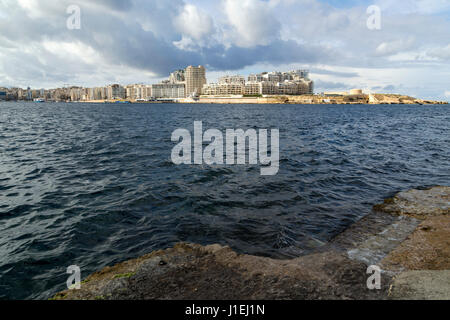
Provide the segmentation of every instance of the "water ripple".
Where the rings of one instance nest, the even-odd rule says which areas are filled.
[[[0,102],[0,299],[47,298],[56,291],[64,288],[67,265],[80,265],[84,276],[103,267],[184,241],[206,244],[217,243],[228,245],[240,252],[280,258],[294,257],[311,252],[369,212],[372,205],[400,190],[450,183],[450,115],[448,106],[379,106],[217,105],[119,105],[5,103]],[[206,128],[228,129],[275,128],[280,129],[280,172],[274,177],[261,177],[258,166],[176,166],[170,161],[171,133],[178,128],[193,129],[193,122],[201,120]]]

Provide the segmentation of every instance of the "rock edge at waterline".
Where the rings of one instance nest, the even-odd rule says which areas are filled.
[[[262,257],[238,254],[229,248],[218,245],[202,246],[194,244],[180,243],[169,249],[156,251],[144,256],[109,267],[93,274],[83,281],[80,290],[69,290],[58,293],[53,299],[80,300],[143,300],[147,299],[182,300],[245,300],[286,299],[290,300],[343,299],[450,299],[450,187],[439,186],[425,190],[412,190],[397,194],[394,198],[386,200],[384,204],[375,206],[373,212],[356,223],[323,247],[317,253],[289,260],[278,260]],[[367,285],[367,267],[374,264],[383,269],[381,290],[368,290]]]

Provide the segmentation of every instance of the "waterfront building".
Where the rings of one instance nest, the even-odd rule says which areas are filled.
[[[232,76],[230,76],[226,75],[228,76],[224,76],[219,79],[219,84],[239,84],[244,85],[245,83],[245,78],[242,76],[238,75]]]
[[[312,82],[313,81],[307,81],[303,79],[302,79],[298,81],[285,81],[277,84],[278,88],[278,94],[283,95],[295,95],[312,94],[313,89]]]
[[[301,79],[309,79],[309,74],[310,74],[309,70],[294,70],[289,73],[294,77],[294,81],[296,76],[297,77]]]
[[[86,89],[88,88],[84,89],[81,97],[81,101],[88,101],[89,99],[88,93],[88,89]]]
[[[107,98],[107,88],[103,87],[96,87],[94,88],[87,88],[85,89],[80,92],[80,96],[84,96],[86,97],[81,99],[85,100],[106,100]]]
[[[279,94],[279,91],[278,82],[270,81],[262,81],[264,82],[260,82],[260,90],[259,94],[262,95],[275,95]]]
[[[0,89],[0,100],[6,100],[7,98],[7,91],[4,89]]]
[[[302,79],[295,80],[295,78],[293,82],[296,83],[297,87],[297,93],[295,94],[302,95],[306,95],[304,94],[313,95],[314,93],[314,82],[311,80],[307,78],[300,78]]]
[[[293,70],[295,71],[283,72],[276,71],[272,72],[265,72],[257,74],[250,74],[246,83],[245,78],[241,76],[225,76],[219,79],[219,82],[206,85],[203,88],[203,95],[246,95],[250,96],[261,95],[296,95],[313,94],[314,90],[314,82],[309,79],[309,70]]]
[[[248,82],[244,84],[234,83],[213,83],[205,85],[202,92],[205,95],[225,96],[230,95],[253,95],[251,96],[260,95],[297,95],[312,94],[313,90],[313,82],[309,80],[301,79],[297,81],[291,80],[286,80],[283,82],[268,81],[256,82]]]
[[[186,82],[186,71],[184,70],[178,70],[173,72],[172,72],[169,77],[169,82],[172,84],[181,84]]]
[[[85,92],[86,96],[86,99],[84,100],[97,100],[98,98],[95,93],[95,88],[87,88]]]
[[[57,101],[66,101],[71,99],[70,91],[69,88],[59,88],[51,90],[50,90],[49,94],[50,96],[50,100]]]
[[[185,84],[181,83],[177,84],[171,83],[168,81],[165,82],[151,85],[151,97],[158,99],[177,99],[184,98],[186,97]]]
[[[26,95],[25,92],[25,90],[21,88],[15,88],[13,89],[12,89],[16,96],[17,100],[24,100]]]
[[[71,101],[80,101],[82,96],[82,92],[83,92],[81,87],[70,87],[68,90],[68,95]],[[46,98],[45,92],[42,96],[42,92],[41,94],[41,98]]]
[[[261,83],[259,82],[247,82],[244,87],[244,95],[253,96],[261,95]]]
[[[185,75],[186,87],[185,92],[186,96],[196,95],[200,95],[204,86],[207,82],[206,77],[206,69],[202,66],[195,67],[193,66],[188,66],[185,71]]]
[[[126,91],[125,88],[118,84],[112,84],[114,85],[109,85],[107,88],[107,99],[110,100],[124,99],[126,95]]]
[[[94,92],[98,100],[106,100],[108,95],[107,91],[108,91],[106,87],[98,87],[94,89]]]
[[[147,95],[147,88],[148,86],[141,84],[136,84],[132,85],[129,85],[125,87],[126,91],[126,98],[130,100],[146,99],[151,95]]]
[[[281,82],[285,80],[292,80],[287,78],[280,72],[269,72],[271,73],[267,73],[263,74],[263,81],[268,82],[272,82],[276,83]]]
[[[32,99],[36,99],[41,98],[41,90],[31,90]]]
[[[138,84],[134,85],[131,85],[127,86],[127,93],[126,95],[128,99],[133,100],[144,100],[148,99],[152,96],[151,91],[151,86],[146,85],[142,84]]]
[[[244,93],[245,87],[243,84],[237,83],[227,83],[223,82],[221,83],[217,83],[205,84],[202,90],[202,94],[207,95],[225,96],[230,95],[243,95]]]
[[[28,87],[27,90],[27,94],[26,98],[29,102],[30,101],[34,98],[32,96],[32,92],[30,87]]]
[[[280,72],[276,71],[272,72],[265,72],[258,74],[253,74],[249,75],[248,80],[250,82],[261,82],[265,81],[272,82],[297,81],[304,79],[309,80],[309,70],[294,70],[287,72]]]
[[[250,74],[248,77],[248,82],[262,82],[263,80],[262,74]]]
[[[135,100],[136,98],[136,93],[134,89],[134,85],[127,85],[126,87],[125,85],[126,94],[126,98],[128,99]]]

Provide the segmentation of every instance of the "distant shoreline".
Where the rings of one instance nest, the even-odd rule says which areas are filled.
[[[317,94],[313,95],[295,95],[273,96],[260,96],[256,97],[236,96],[201,96],[197,98],[157,99],[146,101],[139,101],[131,99],[103,100],[70,101],[33,101],[37,103],[48,102],[92,103],[101,104],[158,104],[171,103],[194,104],[303,104],[314,105],[318,104],[339,105],[378,105],[382,104],[393,105],[443,105],[449,103],[445,101],[425,100],[403,95],[393,94],[368,94],[346,95],[332,95]],[[24,101],[22,100],[11,100],[12,102],[17,101]]]
[[[443,101],[425,100],[403,95],[389,94],[368,94],[346,95],[321,95],[316,94],[312,95],[296,95],[245,97],[247,96],[201,96],[197,98],[171,99],[162,99],[155,101],[137,101],[129,99],[117,100],[96,100],[84,101],[88,103],[161,103],[210,104],[309,104],[313,105],[320,104],[342,104],[346,105],[355,104],[363,105],[384,104],[402,105],[406,104],[411,105],[423,105],[448,104],[448,102]]]

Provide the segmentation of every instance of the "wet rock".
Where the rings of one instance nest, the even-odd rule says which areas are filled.
[[[403,242],[417,227],[421,223],[417,219],[406,216],[399,216],[386,213],[371,213],[350,227],[331,241],[330,245],[347,253],[349,258],[363,262],[368,265],[378,265],[380,261]]]
[[[420,219],[425,219],[432,216],[449,215],[450,213],[450,187],[446,186],[439,186],[424,190],[417,190],[415,189],[398,193],[394,198],[388,199],[382,204],[374,206],[374,210],[393,214],[406,215]]]
[[[142,260],[137,260],[128,265],[129,271],[134,270],[135,274],[127,278],[113,279],[111,271],[115,269],[90,277],[81,290],[67,291],[60,295],[66,299],[101,299],[128,300],[162,299],[209,300],[224,299],[228,300],[280,299],[383,299],[387,298],[388,280],[381,291],[372,291],[367,288],[367,266],[363,263],[352,260],[338,252],[326,252],[289,260],[276,260],[268,258],[237,254],[228,247],[213,246],[207,247],[189,244],[179,244],[173,248],[166,250]],[[162,269],[160,265],[162,260],[168,263]]]
[[[450,270],[450,217],[446,216],[440,217],[433,217],[429,218],[420,224],[416,230],[402,243],[385,258],[381,263],[381,268],[395,271],[412,270]]]
[[[204,246],[182,243],[166,250],[161,250],[105,269],[90,276],[83,282],[81,290],[65,291],[56,295],[54,299],[102,299],[143,300],[148,299],[219,300],[287,299],[292,300],[323,299],[449,299],[450,281],[450,218],[449,213],[450,187],[436,187],[426,190],[414,190],[403,192],[375,207],[376,211],[362,219],[329,243],[318,249],[317,253],[289,260],[278,260],[262,257],[238,254],[229,248],[218,245]],[[367,285],[367,266],[374,264],[380,265],[383,270],[381,290],[368,290]]]
[[[421,224],[398,246],[391,251],[379,264],[382,268],[399,274],[395,277],[390,293],[390,299],[450,299],[450,187],[439,186],[425,190],[412,190],[400,193],[393,198],[386,200],[384,204],[375,207],[376,210],[397,215],[414,217],[422,220]]]
[[[410,271],[402,273],[396,277],[389,292],[389,297],[392,299],[407,300],[450,300],[450,270],[445,270],[443,271]]]

